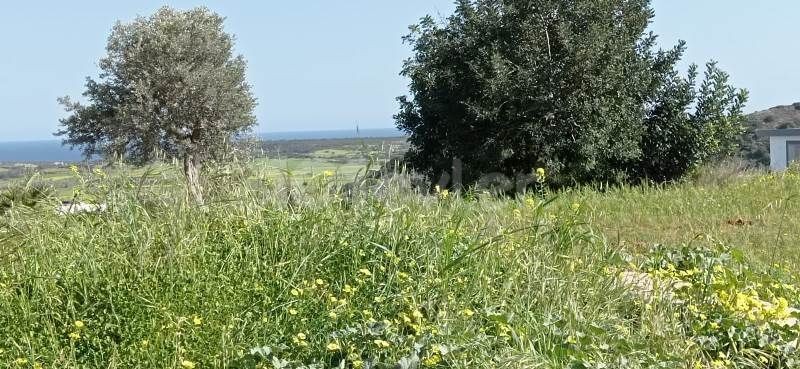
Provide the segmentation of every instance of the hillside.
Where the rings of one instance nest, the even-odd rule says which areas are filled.
[[[769,165],[769,154],[768,139],[757,137],[755,133],[756,129],[771,129],[794,128],[800,127],[800,103],[795,103],[791,105],[778,106],[765,110],[753,113],[748,116],[748,120],[746,124],[746,130],[741,142],[741,155],[747,160],[755,164],[762,165]]]

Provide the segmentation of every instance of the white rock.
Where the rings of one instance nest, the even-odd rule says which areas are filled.
[[[62,202],[62,204],[56,208],[56,213],[60,215],[64,215],[86,213],[101,213],[107,210],[107,204],[94,204],[78,202],[72,203],[74,202]]]
[[[633,271],[624,271],[619,274],[619,281],[621,285],[625,287],[644,298],[650,298],[654,290],[655,282],[651,276],[645,273],[641,273]]]

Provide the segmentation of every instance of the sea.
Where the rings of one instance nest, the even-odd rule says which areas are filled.
[[[83,160],[81,153],[77,150],[72,150],[67,146],[63,146],[60,140],[42,140],[40,141],[16,141],[0,142],[0,163],[65,162],[74,162]],[[304,131],[288,132],[266,132],[257,134],[261,139],[267,141],[277,141],[323,139],[375,138],[380,137],[402,137],[403,133],[393,128],[373,128],[369,129]]]

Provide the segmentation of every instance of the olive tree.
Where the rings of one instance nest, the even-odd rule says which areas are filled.
[[[203,7],[181,12],[165,6],[150,17],[139,17],[129,23],[118,22],[113,28],[107,44],[107,55],[99,61],[99,79],[88,78],[84,95],[86,103],[76,102],[67,97],[58,99],[70,115],[61,120],[62,127],[55,135],[64,136],[64,143],[81,149],[88,158],[97,155],[125,160],[138,164],[146,163],[160,155],[182,160],[189,195],[200,204],[204,201],[200,175],[203,162],[221,155],[232,141],[249,132],[256,122],[253,112],[256,103],[246,79],[246,60],[240,55],[234,55],[234,37],[223,30],[224,18]]]

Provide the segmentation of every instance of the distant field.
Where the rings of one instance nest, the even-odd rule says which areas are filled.
[[[334,139],[319,139],[272,141],[265,141],[254,159],[250,160],[249,165],[253,168],[253,177],[264,176],[275,178],[289,177],[301,182],[325,171],[333,170],[339,174],[339,178],[344,180],[352,178],[360,171],[364,171],[371,162],[374,170],[391,158],[399,156],[407,149],[404,138],[394,138]],[[36,175],[37,179],[54,188],[59,196],[66,197],[71,196],[71,189],[77,182],[67,166],[57,166],[39,163],[37,169],[22,169],[13,166],[0,164],[0,187],[29,176]],[[165,164],[156,164],[150,167],[138,168],[125,168],[129,176],[140,177],[146,172],[153,178],[175,177],[174,168]],[[78,164],[85,170],[85,164]]]

